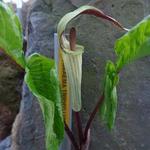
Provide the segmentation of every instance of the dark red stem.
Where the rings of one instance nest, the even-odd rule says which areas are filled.
[[[81,120],[80,116],[80,112],[75,112],[75,116],[76,124],[78,132],[79,140],[80,146],[80,148],[83,142],[84,138],[84,137],[83,133]]]
[[[65,125],[65,129],[66,133],[68,136],[71,142],[75,149],[76,150],[80,150],[78,145],[72,132],[66,123],[64,123]]]
[[[85,136],[84,142],[86,142],[88,134],[88,130],[89,130],[93,120],[94,120],[94,118],[99,109],[99,108],[102,103],[104,99],[104,92],[101,97],[100,95],[100,97],[94,109],[91,114],[89,119],[86,125],[84,133],[84,138]]]

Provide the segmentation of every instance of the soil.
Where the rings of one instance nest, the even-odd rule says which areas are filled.
[[[15,118],[19,110],[20,103],[21,97],[22,84],[23,76],[23,70],[22,70],[9,58],[1,51],[0,52],[0,141],[9,136],[11,132],[11,128]]]

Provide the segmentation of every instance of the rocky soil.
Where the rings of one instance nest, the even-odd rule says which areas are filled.
[[[12,125],[17,114],[19,110],[21,97],[22,85],[23,71],[9,58],[2,52],[0,52],[0,141],[2,140],[9,135],[10,135],[11,131]]]

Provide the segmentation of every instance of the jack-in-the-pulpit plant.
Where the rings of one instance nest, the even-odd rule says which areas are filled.
[[[100,111],[100,119],[106,124],[109,129],[112,129],[115,123],[117,107],[117,86],[119,82],[119,74],[123,67],[127,64],[142,57],[149,56],[150,54],[150,16],[148,16],[130,30],[125,29],[120,23],[111,17],[94,7],[86,5],[81,7],[76,10],[65,15],[59,22],[57,30],[59,43],[69,86],[69,93],[73,111],[74,111],[79,137],[77,140],[73,133],[66,123],[63,113],[63,106],[60,85],[56,71],[55,62],[54,60],[46,57],[39,54],[35,53],[27,57],[25,57],[23,50],[23,46],[22,29],[19,20],[13,11],[4,3],[0,2],[0,50],[2,50],[18,64],[22,68],[25,70],[25,81],[33,95],[36,96],[42,110],[45,127],[45,132],[46,150],[57,150],[64,137],[64,132],[65,130],[75,150],[88,150],[90,139],[90,132],[91,124],[97,112]],[[67,39],[65,35],[65,30],[69,22],[77,17],[81,16],[83,14],[93,15],[111,22],[117,27],[127,32],[115,42],[114,50],[117,56],[115,61],[108,60],[106,64],[104,78],[103,89],[100,97],[93,110],[85,127],[85,128],[82,127],[80,115],[80,110],[82,109],[81,90],[82,68],[82,56],[84,53],[84,47],[80,45],[76,44],[76,31],[75,27],[70,28],[69,38]]]

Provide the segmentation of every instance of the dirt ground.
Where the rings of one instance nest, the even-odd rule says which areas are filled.
[[[15,117],[19,110],[19,108],[21,97],[21,89],[23,73],[21,69],[15,65],[15,63],[2,52],[0,52],[0,141],[2,140],[9,135],[10,135],[12,124],[15,118]]]

